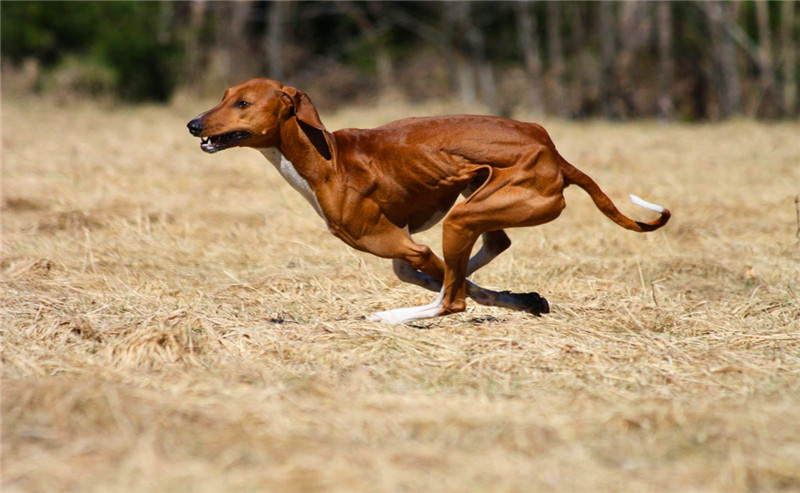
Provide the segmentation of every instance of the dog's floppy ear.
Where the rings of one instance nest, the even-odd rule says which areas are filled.
[[[292,87],[284,86],[283,91],[290,101],[294,109],[294,113],[301,128],[322,157],[326,159],[331,159],[335,149],[332,136],[325,128],[320,119],[315,107],[308,96],[304,93]]]

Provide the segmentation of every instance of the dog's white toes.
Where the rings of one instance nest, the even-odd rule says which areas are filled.
[[[439,316],[442,312],[442,301],[444,297],[444,289],[443,287],[435,301],[429,304],[415,307],[400,308],[384,311],[374,313],[368,317],[368,320],[396,324],[400,324],[412,321]]]
[[[370,315],[366,318],[368,321],[375,322],[380,322],[394,324],[399,324],[404,323],[404,320],[400,319],[395,315],[393,314],[393,310],[387,310],[389,311],[376,312]]]

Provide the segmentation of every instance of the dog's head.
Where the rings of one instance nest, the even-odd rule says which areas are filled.
[[[218,105],[192,119],[187,126],[192,135],[201,138],[201,150],[212,153],[232,147],[242,147],[263,148],[278,147],[280,143],[280,126],[286,120],[296,117],[300,127],[320,154],[326,159],[330,159],[332,146],[331,136],[321,122],[316,110],[307,95],[296,89],[267,78],[255,78],[229,88]]]

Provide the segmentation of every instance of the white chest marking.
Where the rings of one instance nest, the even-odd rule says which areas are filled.
[[[292,163],[282,155],[278,149],[271,148],[259,150],[265,157],[278,171],[288,183],[304,197],[314,208],[318,215],[324,219],[327,225],[327,219],[323,213],[317,198],[313,190],[308,183],[297,171]]]

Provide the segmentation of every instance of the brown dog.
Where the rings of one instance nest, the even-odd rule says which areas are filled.
[[[201,149],[210,153],[236,146],[257,148],[310,203],[327,224],[329,231],[352,247],[393,261],[394,270],[400,279],[440,293],[430,305],[390,310],[373,314],[370,319],[398,323],[464,311],[467,296],[482,304],[505,307],[537,314],[549,312],[547,301],[536,293],[518,293],[487,291],[466,279],[511,245],[504,228],[540,225],[558,218],[565,205],[562,189],[573,183],[587,191],[599,209],[616,224],[637,232],[653,231],[666,224],[671,215],[667,209],[632,196],[633,203],[660,213],[660,218],[651,222],[637,222],[621,214],[593,180],[562,158],[542,126],[497,117],[464,115],[405,119],[373,129],[345,129],[330,133],[325,128],[307,94],[271,79],[252,79],[227,90],[221,103],[187,123],[191,134],[202,138]],[[411,234],[430,228],[443,219],[443,260],[434,254],[429,247],[413,242]],[[480,235],[484,239],[481,249],[470,259],[472,249]],[[461,194],[466,199],[452,207]]]

